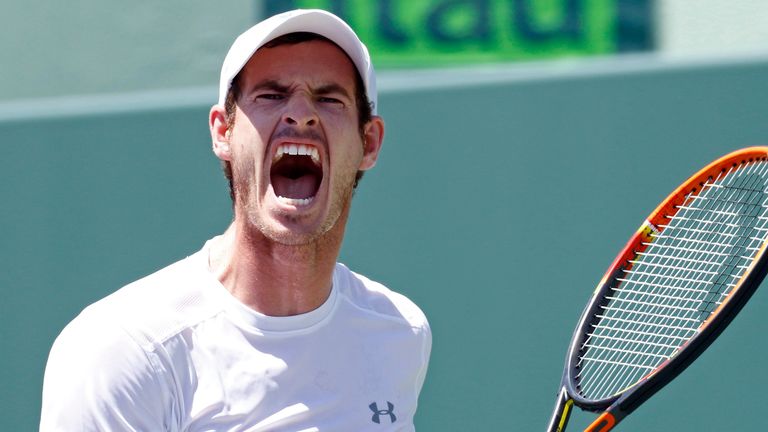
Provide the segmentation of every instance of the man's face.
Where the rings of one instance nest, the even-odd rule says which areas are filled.
[[[358,123],[358,108],[355,103],[355,69],[348,57],[335,45],[326,41],[314,40],[295,44],[288,44],[259,49],[242,70],[239,82],[240,92],[233,126],[228,133],[229,152],[236,198],[237,212],[270,239],[285,244],[302,244],[313,241],[333,227],[349,207],[356,171],[372,168],[378,153],[383,127],[379,118],[366,125],[362,135]]]

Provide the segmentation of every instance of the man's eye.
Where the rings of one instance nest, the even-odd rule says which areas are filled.
[[[284,98],[285,97],[281,94],[273,93],[263,93],[265,94],[261,94],[257,95],[257,99],[276,100],[280,100]]]
[[[342,104],[343,102],[339,99],[331,97],[322,97],[318,98],[318,101],[323,103]]]

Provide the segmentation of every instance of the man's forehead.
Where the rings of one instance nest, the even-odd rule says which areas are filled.
[[[356,70],[354,63],[347,53],[339,45],[328,39],[319,35],[308,33],[294,33],[278,37],[258,48],[251,57],[250,62],[256,55],[261,54],[271,51],[293,47],[301,49],[310,46],[322,47],[321,49],[329,53],[333,52],[335,56],[341,55],[352,68]],[[291,37],[296,35],[311,35],[299,38]]]
[[[247,62],[240,75],[245,75],[260,80],[268,79],[280,83],[287,82],[287,74],[301,72],[312,76],[335,78],[331,82],[345,82],[347,77],[354,84],[357,71],[354,65],[344,51],[331,41],[320,39],[292,43],[288,43],[271,46],[264,46],[258,49]]]

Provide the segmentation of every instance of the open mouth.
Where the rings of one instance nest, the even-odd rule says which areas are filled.
[[[318,191],[323,177],[323,172],[318,149],[311,145],[287,143],[278,145],[273,158],[270,175],[272,187],[276,196],[283,202],[290,205],[306,205],[312,202]]]

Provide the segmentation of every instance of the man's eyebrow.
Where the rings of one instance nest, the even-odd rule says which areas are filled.
[[[287,92],[289,90],[288,86],[281,84],[276,80],[272,79],[265,79],[254,84],[248,91],[251,92],[261,90],[270,90],[278,92],[283,93]]]
[[[274,79],[265,79],[254,84],[247,90],[249,93],[257,91],[266,90],[274,91],[280,93],[287,93],[290,91],[290,87],[281,83]],[[335,93],[351,99],[350,93],[341,85],[336,83],[329,83],[327,84],[323,84],[313,89],[313,93],[320,95],[326,95]]]

